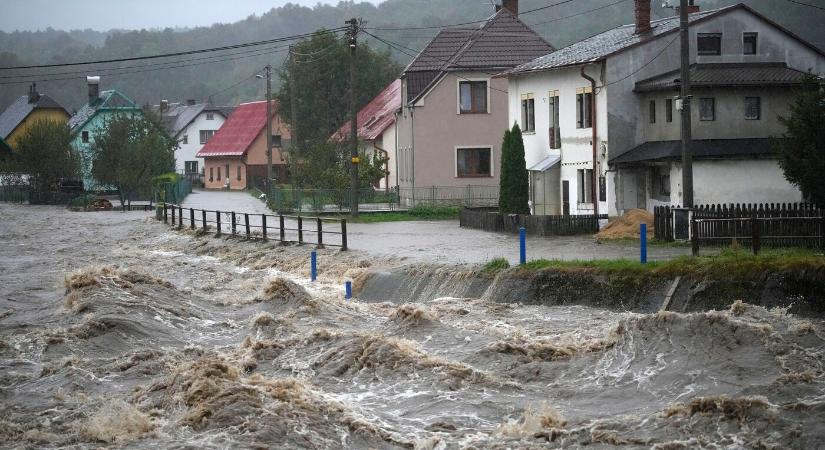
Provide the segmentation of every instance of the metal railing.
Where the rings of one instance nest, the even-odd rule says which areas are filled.
[[[343,250],[348,250],[347,235],[347,219],[297,216],[279,214],[275,215],[186,208],[179,205],[165,203],[162,207],[162,221],[180,230],[187,227],[193,230],[200,229],[205,232],[216,230],[216,237],[225,234],[253,239],[259,239],[263,241],[274,240],[287,243],[312,244],[322,248],[326,246],[339,247]],[[333,224],[332,228],[324,225]],[[335,231],[336,225],[340,231]]]

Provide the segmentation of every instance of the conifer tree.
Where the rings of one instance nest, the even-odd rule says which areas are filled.
[[[505,133],[504,141],[502,145],[499,212],[506,214],[529,214],[529,189],[522,132],[518,124],[514,124],[513,128]]]
[[[500,159],[501,163],[500,176],[499,201],[499,212],[506,214],[510,211],[509,201],[510,197],[509,192],[509,185],[510,187],[509,176],[510,172],[507,168],[508,162],[508,156],[510,152],[511,142],[511,131],[506,128],[501,147],[501,155]]]

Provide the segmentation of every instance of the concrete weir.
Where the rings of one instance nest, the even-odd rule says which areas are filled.
[[[395,303],[424,302],[443,297],[468,298],[480,298],[501,303],[553,305],[584,305],[622,311],[652,313],[660,310],[666,304],[667,310],[678,312],[691,312],[726,309],[737,300],[770,308],[787,307],[791,313],[817,317],[825,316],[825,274],[811,271],[791,271],[733,276],[729,274],[710,274],[606,273],[591,269],[558,269],[526,270],[514,268],[492,273],[465,267],[419,266],[405,266],[368,275],[355,293],[360,301],[369,302],[391,301]]]

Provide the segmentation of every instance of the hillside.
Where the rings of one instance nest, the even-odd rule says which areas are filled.
[[[34,32],[0,33],[0,67],[27,64],[48,64],[175,52],[255,41],[339,27],[347,17],[362,17],[367,26],[391,28],[434,27],[483,19],[492,12],[491,4],[478,0],[388,0],[377,6],[367,3],[341,2],[335,6],[323,5],[307,8],[289,4],[232,24],[222,24],[191,29],[176,29],[96,32],[91,30],[65,32],[51,29]],[[263,46],[253,53],[228,52],[205,59],[203,55],[173,59],[171,64],[162,64],[157,60],[104,67],[84,66],[35,71],[4,71],[0,76],[0,108],[4,108],[27,90],[27,84],[33,80],[58,79],[51,81],[38,81],[39,90],[50,94],[70,110],[79,108],[85,100],[85,74],[102,74],[104,88],[117,88],[141,103],[157,103],[162,97],[172,100],[203,99],[212,94],[212,102],[229,105],[263,96],[264,85],[251,76],[268,62],[279,68],[286,54],[283,44]],[[627,0],[588,14],[574,15],[601,6],[614,4],[616,0],[581,0],[522,15],[523,20],[532,26],[557,48],[615,26],[632,22],[632,0]],[[825,31],[820,27],[823,13],[815,9],[776,0],[752,0],[747,3],[820,47],[825,48]],[[419,49],[433,36],[437,28],[397,31],[373,31],[378,35],[413,49]],[[702,8],[706,9],[735,4],[735,0],[702,0]],[[521,11],[549,5],[548,0],[521,0]],[[654,17],[663,17],[674,13],[655,2]],[[364,35],[376,49],[388,50],[386,45]],[[395,52],[394,56],[401,64],[408,61],[409,55]],[[128,67],[119,73],[111,72],[112,67]]]

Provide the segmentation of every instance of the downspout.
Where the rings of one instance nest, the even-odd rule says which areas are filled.
[[[580,68],[580,75],[591,83],[591,115],[592,137],[592,159],[593,169],[591,173],[591,199],[593,204],[595,221],[598,224],[599,211],[597,185],[598,168],[597,153],[597,121],[596,98],[597,87],[595,79],[589,76],[585,72],[585,65]]]
[[[411,175],[410,179],[411,183],[412,201],[414,207],[415,205],[415,138],[414,115],[414,105],[410,105],[411,129]]]
[[[396,154],[395,161],[395,172],[396,190],[400,189],[399,178],[399,157],[398,155],[399,149],[398,145],[399,141],[398,123],[398,119],[401,109],[394,111],[394,117],[395,123],[394,121],[395,131],[395,150]]]

